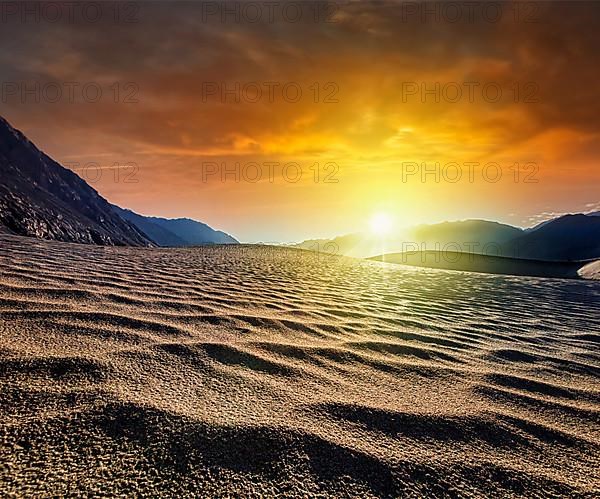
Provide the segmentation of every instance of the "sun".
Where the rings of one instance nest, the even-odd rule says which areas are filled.
[[[382,236],[388,234],[391,230],[393,225],[393,221],[389,214],[382,212],[380,212],[373,215],[370,220],[370,229],[374,234]]]

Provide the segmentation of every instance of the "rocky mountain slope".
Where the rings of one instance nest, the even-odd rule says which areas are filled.
[[[143,246],[151,245],[152,241],[140,230],[119,216],[108,202],[81,178],[52,159],[41,151],[19,131],[15,129],[0,116],[0,224],[4,230],[15,234],[53,240],[104,245],[120,245]]]

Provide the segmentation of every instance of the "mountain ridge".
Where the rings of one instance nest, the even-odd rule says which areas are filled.
[[[355,233],[328,239],[310,239],[290,246],[316,251],[366,258],[384,254],[434,250],[453,251],[503,257],[552,261],[583,261],[600,258],[600,218],[596,212],[588,214],[566,214],[528,229],[523,229],[498,222],[479,219],[441,222],[437,224],[422,224],[388,236],[377,243],[378,237],[363,233]]]
[[[7,120],[0,116],[0,172],[2,180],[0,184],[0,223],[9,233],[45,239],[91,244],[110,245],[148,246],[153,244],[145,235],[114,212],[107,200],[75,173],[64,167],[41,151],[21,132],[10,125]]]
[[[509,242],[505,247],[505,251],[519,258],[531,258],[556,261],[580,261],[594,259],[600,257],[600,217],[586,214],[566,214],[537,226],[532,230]]]
[[[205,224],[189,218],[173,219],[143,216],[110,203],[83,179],[48,156],[36,146],[21,132],[0,115],[0,231],[18,235],[69,242],[89,244],[123,246],[187,246],[203,244],[237,244],[237,240],[224,232],[216,230]]]
[[[171,219],[167,218],[141,215],[129,209],[125,209],[114,205],[113,206],[120,215],[146,233],[150,237],[160,246],[164,247],[181,246],[190,246],[208,244],[239,244],[239,241],[232,236],[222,231],[214,229],[206,224],[187,217]]]

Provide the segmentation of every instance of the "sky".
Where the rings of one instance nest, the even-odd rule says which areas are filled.
[[[598,85],[600,74],[600,6],[597,2],[451,3],[455,7],[407,2],[270,2],[144,2],[35,3],[27,10],[18,2],[3,2],[0,14],[1,115],[53,158],[78,173],[111,202],[145,215],[195,218],[247,242],[287,242],[363,231],[374,213],[388,213],[398,227],[476,217],[527,227],[556,214],[600,209],[600,131]]]

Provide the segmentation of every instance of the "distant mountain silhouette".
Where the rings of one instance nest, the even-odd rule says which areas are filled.
[[[565,215],[537,226],[523,235],[512,240],[503,246],[503,255],[521,258],[530,258],[559,261],[576,261],[592,259],[600,257],[600,219],[597,215],[572,214]]]
[[[460,251],[498,253],[502,244],[523,234],[523,230],[508,225],[482,220],[467,220],[465,221],[446,222],[429,225],[420,225],[388,236],[383,240],[373,235],[366,233],[356,233],[329,239],[316,239],[304,241],[293,246],[300,248],[322,252],[358,257],[370,257],[386,253],[436,249]]]
[[[492,253],[503,244],[522,235],[524,230],[509,225],[483,220],[466,220],[464,221],[446,222],[428,225],[420,225],[409,231],[412,240],[418,243],[425,242],[429,247],[438,243],[441,247],[455,245],[475,253]],[[451,251],[452,248],[445,248]]]
[[[145,246],[153,243],[138,229],[122,218],[112,209],[111,205],[81,178],[43,153],[20,132],[16,130],[0,116],[0,224],[8,233],[54,240],[105,245],[122,245]]]
[[[297,248],[335,255],[341,255],[357,257],[362,257],[367,256],[372,249],[372,242],[361,233],[355,233],[336,237],[331,239],[311,239],[295,244],[290,245]]]
[[[130,210],[123,209],[113,204],[113,209],[123,218],[135,226],[143,232],[159,246],[185,246],[186,242],[168,230],[155,223],[151,222],[149,218],[138,214]]]
[[[482,220],[469,220],[417,226],[382,239],[370,234],[355,233],[330,239],[317,239],[305,241],[293,246],[314,251],[359,257],[372,257],[376,255],[409,252],[448,251],[472,253],[511,258],[552,261],[580,261],[600,258],[600,217],[598,213],[586,214],[566,215],[542,223],[530,229],[525,230],[508,225]]]
[[[188,218],[170,219],[144,216],[127,209],[123,209],[113,205],[113,208],[125,219],[137,227],[151,238],[157,245],[166,247],[173,246],[190,246],[208,244],[238,244],[237,240],[228,234],[221,231],[217,231],[205,224]]]

